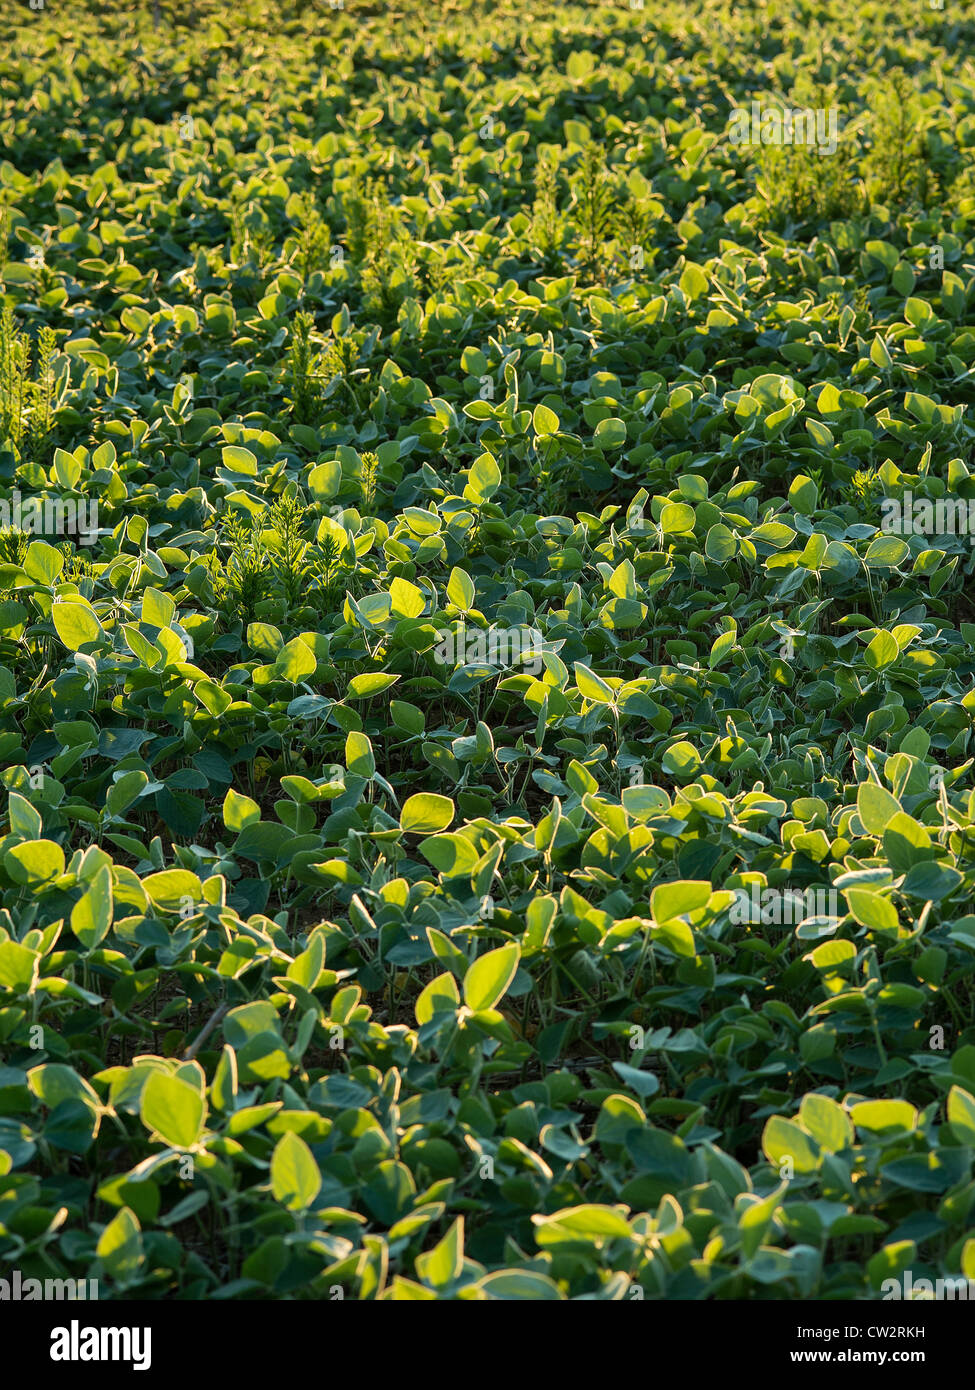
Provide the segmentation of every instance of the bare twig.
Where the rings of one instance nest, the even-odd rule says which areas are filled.
[[[202,1045],[221,1021],[228,1011],[229,1005],[223,1002],[214,1012],[195,1040],[182,1056],[184,1061],[192,1060]]]

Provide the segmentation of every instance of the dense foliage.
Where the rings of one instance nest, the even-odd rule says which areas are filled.
[[[103,1298],[871,1298],[897,1273],[974,1275],[975,1121],[972,552],[968,534],[895,534],[883,507],[971,498],[975,260],[975,23],[962,7],[791,0],[603,5],[303,3],[67,4],[3,15],[0,50],[0,513],[0,1260],[29,1274],[99,1278]],[[757,101],[840,111],[836,151],[729,141],[729,111]]]

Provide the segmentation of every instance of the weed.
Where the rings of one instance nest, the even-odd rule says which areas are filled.
[[[318,353],[313,344],[314,318],[309,312],[297,311],[292,320],[288,360],[288,378],[291,408],[297,421],[304,425],[314,425],[319,419],[322,408],[322,386]]]
[[[923,208],[937,195],[937,179],[928,164],[925,143],[923,111],[915,85],[904,70],[893,71],[884,81],[875,85],[870,113],[870,148],[864,162],[864,177],[867,194],[872,204],[877,203],[896,209],[909,201],[915,201]]]
[[[563,236],[563,219],[558,207],[558,160],[550,151],[537,161],[535,176],[535,190],[532,217],[531,232],[537,254],[544,268],[550,272],[556,268],[559,262]]]
[[[606,164],[605,152],[597,143],[591,142],[584,148],[580,161],[578,182],[574,199],[574,215],[578,238],[578,255],[590,278],[599,279],[602,273],[614,209],[614,192]]]
[[[5,306],[0,311],[0,439],[19,445],[25,434],[25,407],[29,399],[28,379],[30,352],[27,337],[17,328],[12,308]]]

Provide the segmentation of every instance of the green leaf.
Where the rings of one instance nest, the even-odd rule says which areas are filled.
[[[355,775],[370,780],[376,772],[376,764],[371,742],[367,736],[360,732],[353,730],[347,736],[345,750],[345,759],[347,771]]]
[[[161,1070],[153,1070],[142,1091],[141,1104],[141,1117],[144,1124],[170,1146],[184,1150],[193,1148],[201,1135],[206,1113],[206,1104],[200,1092],[186,1081]]]
[[[166,628],[172,625],[177,608],[171,596],[150,587],[143,592],[141,618],[143,623],[160,628]]]
[[[476,1286],[491,1299],[515,1301],[563,1301],[564,1297],[558,1286],[549,1276],[537,1271],[526,1269],[496,1270],[483,1277]]]
[[[601,704],[612,704],[614,698],[612,688],[586,666],[576,661],[573,666],[577,687],[581,694],[588,700]]]
[[[871,543],[864,557],[864,563],[871,568],[894,568],[900,565],[910,554],[910,548],[907,542],[897,537],[879,537]]]
[[[671,919],[661,923],[655,923],[651,928],[651,935],[654,940],[660,940],[677,955],[685,957],[694,957],[696,953],[693,931],[689,925],[680,919]]]
[[[60,877],[65,872],[65,858],[63,849],[56,842],[46,839],[38,839],[10,848],[4,855],[4,866],[14,882],[36,890]]]
[[[948,1096],[947,1109],[948,1119],[955,1137],[959,1143],[975,1149],[975,1099],[965,1090],[956,1085],[951,1088]]]
[[[36,982],[40,961],[39,953],[19,943],[8,940],[0,943],[0,984],[16,994],[26,994],[32,991]]]
[[[449,798],[435,793],[418,793],[409,797],[403,806],[400,818],[400,826],[403,831],[423,835],[437,834],[446,829],[454,818],[455,810],[453,801]]]
[[[899,919],[896,909],[889,899],[868,888],[851,886],[844,890],[851,913],[860,925],[883,931],[897,931],[899,924]]]
[[[378,1221],[388,1226],[401,1218],[412,1207],[416,1192],[416,1184],[410,1169],[403,1163],[393,1160],[386,1160],[378,1165],[369,1181],[362,1187],[362,1197],[367,1208]]]
[[[868,780],[860,783],[857,794],[857,811],[867,833],[878,836],[882,835],[892,818],[902,810],[900,803],[890,792],[876,783]]]
[[[44,585],[53,586],[64,567],[65,557],[61,552],[44,541],[36,540],[29,544],[23,564],[23,568],[28,577]]]
[[[801,515],[812,516],[818,505],[818,487],[814,480],[799,472],[793,479],[789,489],[788,500],[793,509]]]
[[[451,603],[465,613],[470,612],[474,605],[476,594],[474,583],[468,574],[462,569],[454,567],[451,571],[447,587],[447,596]]]
[[[280,778],[282,788],[291,799],[298,803],[310,804],[318,800],[321,794],[320,788],[306,777],[293,775],[287,775]]]
[[[896,640],[889,632],[879,631],[866,648],[864,655],[867,666],[876,671],[882,671],[895,662],[899,654],[899,648]],[[868,783],[864,785],[876,785]]]
[[[223,803],[222,812],[224,824],[229,831],[238,832],[246,825],[261,820],[260,806],[253,799],[236,791],[231,787],[227,792]]]
[[[660,526],[665,535],[687,535],[693,533],[696,517],[694,509],[689,505],[682,503],[668,503],[662,509],[660,519]]]
[[[928,901],[940,902],[946,897],[957,890],[963,882],[963,875],[955,868],[932,861],[914,864],[907,873],[901,886],[903,892],[908,895]]]
[[[851,1108],[851,1118],[857,1128],[872,1133],[887,1136],[910,1133],[916,1129],[918,1116],[914,1107],[906,1101],[894,1099],[859,1102]]]
[[[785,1184],[778,1186],[765,1200],[754,1199],[744,1208],[739,1217],[738,1224],[742,1240],[742,1247],[746,1258],[750,1259],[762,1244],[774,1215],[781,1202]]]
[[[274,675],[295,684],[299,684],[316,671],[317,660],[313,651],[300,637],[295,637],[281,648],[274,660]]]
[[[106,864],[100,869],[92,880],[88,889],[73,907],[71,914],[71,929],[87,950],[93,950],[106,936],[111,926],[113,915],[113,896],[111,870]]]
[[[608,586],[611,592],[621,599],[628,600],[636,600],[638,593],[635,569],[631,560],[625,559],[617,566],[608,582]]]
[[[258,461],[254,453],[245,447],[237,445],[227,445],[222,448],[222,458],[224,466],[232,471],[255,477],[258,473]]]
[[[583,1204],[557,1211],[550,1215],[533,1215],[532,1220],[536,1227],[535,1238],[541,1248],[555,1247],[561,1244],[588,1245],[600,1248],[610,1240],[631,1238],[630,1227],[624,1216],[613,1207],[595,1204]]]
[[[489,500],[497,490],[501,482],[501,473],[492,455],[484,452],[474,463],[469,471],[467,484],[464,489],[464,499],[477,503],[483,503]]]
[[[603,451],[620,449],[626,443],[627,431],[624,421],[615,417],[610,417],[599,422],[594,432],[593,443],[596,448]]]
[[[653,889],[651,896],[651,911],[655,920],[660,923],[691,913],[707,905],[712,891],[711,882],[704,880],[679,880],[659,885]]]
[[[389,688],[397,682],[400,678],[399,674],[390,674],[378,672],[356,674],[351,680],[348,689],[348,698],[361,699],[369,698]]]
[[[554,434],[559,430],[560,424],[558,415],[545,405],[539,404],[534,409],[532,417],[533,428],[537,436],[545,436]]]
[[[337,460],[331,460],[319,464],[313,468],[308,475],[307,484],[310,494],[315,501],[327,502],[338,492],[342,478],[341,463]]]
[[[802,1127],[809,1132],[822,1150],[832,1154],[852,1145],[854,1141],[854,1127],[849,1115],[838,1103],[826,1096],[813,1092],[805,1095],[800,1105],[799,1120]]]
[[[639,1095],[641,1099],[645,1099],[655,1094],[660,1089],[660,1081],[654,1073],[642,1070],[622,1062],[614,1061],[612,1065],[614,1070],[625,1084]]]
[[[719,522],[711,526],[707,533],[705,541],[705,552],[708,557],[718,563],[723,564],[734,558],[738,551],[738,541],[731,529],[724,524]]]
[[[464,977],[463,988],[464,1001],[469,1008],[476,1012],[483,1010],[494,1009],[509,987],[517,971],[520,954],[519,943],[512,942],[489,952],[477,959],[468,969]]]
[[[390,584],[391,614],[397,618],[417,618],[423,613],[425,606],[425,598],[422,590],[407,580],[401,577],[395,577]]]
[[[51,614],[55,629],[60,640],[70,651],[77,651],[88,644],[98,641],[102,636],[102,627],[91,608],[80,602],[73,602],[58,600],[52,605]]]
[[[43,1063],[28,1072],[28,1082],[31,1090],[48,1108],[53,1109],[67,1101],[78,1100],[86,1104],[95,1113],[99,1108],[98,1098],[91,1085],[70,1066],[59,1063]]]
[[[426,985],[417,998],[414,1008],[417,1023],[421,1026],[429,1022],[437,1012],[444,1012],[453,1015],[460,1003],[460,995],[456,980],[452,974],[446,972],[436,977]]]
[[[147,876],[142,882],[142,887],[153,905],[164,912],[174,913],[180,912],[190,904],[200,904],[203,900],[203,888],[198,876],[185,869],[171,869]]]
[[[447,877],[469,876],[473,872],[479,861],[478,853],[470,841],[458,834],[444,834],[428,837],[421,846],[421,852],[431,865]]]
[[[210,1091],[211,1100],[218,1110],[227,1113],[235,1109],[235,1105],[238,1087],[238,1077],[236,1053],[228,1043],[223,1048]]]
[[[772,1116],[766,1123],[762,1137],[762,1148],[770,1162],[781,1172],[789,1160],[796,1175],[817,1172],[821,1164],[821,1154],[820,1147],[816,1140],[799,1125],[781,1116]]]
[[[710,652],[708,662],[709,669],[713,670],[720,666],[724,660],[734,648],[738,639],[737,629],[734,625],[731,630],[722,633],[715,639]]]
[[[875,1289],[880,1289],[885,1280],[896,1279],[911,1266],[915,1259],[917,1251],[915,1241],[903,1240],[885,1246],[867,1261],[867,1271],[871,1286]]]
[[[122,1287],[135,1281],[145,1260],[140,1224],[136,1215],[128,1206],[124,1206],[104,1229],[97,1243],[95,1252],[110,1280]]]
[[[274,1198],[294,1211],[304,1211],[311,1207],[321,1188],[321,1173],[310,1149],[303,1139],[292,1130],[283,1135],[276,1145],[272,1155],[270,1168],[271,1186]]]
[[[679,286],[686,299],[692,301],[707,294],[709,286],[707,275],[701,267],[692,262],[688,262],[683,270],[679,280]]]
[[[913,270],[907,262],[899,260],[891,274],[891,282],[898,293],[906,298],[911,295],[915,284],[915,275]]]
[[[323,967],[325,952],[323,938],[320,932],[312,935],[306,950],[297,955],[287,969],[287,978],[310,991],[315,988]]]
[[[109,789],[106,798],[106,809],[111,817],[121,817],[138,798],[148,785],[149,779],[146,773],[140,769],[133,769],[120,775]]]
[[[661,761],[661,767],[663,772],[682,784],[691,781],[697,774],[701,766],[701,759],[696,749],[688,742],[682,740],[670,746],[665,752]]]
[[[284,640],[280,631],[273,625],[262,622],[253,622],[248,625],[246,636],[247,644],[252,650],[265,659],[273,661],[284,646]]]
[[[464,1259],[464,1218],[460,1215],[452,1224],[443,1238],[432,1251],[416,1256],[416,1271],[419,1278],[439,1289],[445,1289],[461,1276]]]
[[[10,792],[8,810],[10,822],[10,829],[16,834],[26,839],[35,839],[41,836],[43,822],[40,814],[30,801],[14,792]]]

